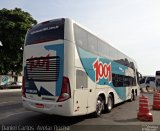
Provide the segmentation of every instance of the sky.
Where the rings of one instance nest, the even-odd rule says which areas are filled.
[[[16,7],[20,8],[24,11],[29,12],[33,18],[40,22],[57,18],[70,18],[76,21],[87,28],[114,47],[133,59],[137,62],[139,72],[145,75],[155,75],[155,71],[160,69],[160,0],[0,0],[0,9],[5,8],[9,9],[13,9]]]

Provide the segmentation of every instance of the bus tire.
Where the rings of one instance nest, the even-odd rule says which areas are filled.
[[[107,113],[111,112],[111,111],[113,107],[113,98],[111,94],[109,94],[107,103],[105,107],[105,109]]]
[[[96,108],[95,115],[96,117],[100,117],[103,111],[104,107],[104,101],[103,100],[99,95],[96,103]]]
[[[133,101],[136,101],[137,95],[136,91],[134,91],[133,97]]]
[[[149,86],[146,86],[146,91],[149,92]]]

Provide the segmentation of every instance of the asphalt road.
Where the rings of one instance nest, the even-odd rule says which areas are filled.
[[[0,130],[49,130],[47,131],[54,130],[78,130],[78,131],[82,130],[86,131],[90,130],[92,131],[96,130],[119,131],[123,130],[124,131],[160,131],[160,111],[155,111],[151,109],[151,112],[153,116],[153,122],[142,122],[137,119],[138,105],[138,97],[136,101],[130,102],[126,102],[119,104],[113,109],[111,113],[106,113],[102,114],[102,116],[98,118],[94,118],[93,115],[89,115],[74,117],[64,117],[52,115],[48,115],[30,111],[25,110],[22,106],[21,99],[21,92],[17,90],[18,91],[10,92],[0,92]],[[150,94],[146,93],[143,95],[148,96],[149,99],[150,109],[152,105],[153,94]]]

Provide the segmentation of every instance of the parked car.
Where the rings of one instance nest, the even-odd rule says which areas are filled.
[[[8,84],[9,83],[0,85],[0,89],[7,89],[8,88]]]
[[[17,89],[22,87],[22,82],[8,82],[7,84],[1,85],[0,84],[0,89]]]
[[[22,87],[22,82],[12,82],[9,86],[8,84],[8,88],[11,89],[17,89]]]
[[[155,78],[154,76],[143,76],[141,80],[140,81],[140,89],[142,92],[145,88],[147,92],[151,89],[154,90],[156,89]]]

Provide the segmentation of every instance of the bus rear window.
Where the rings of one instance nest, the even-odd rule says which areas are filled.
[[[56,19],[58,20],[48,21],[44,22],[37,25],[33,26],[34,27],[30,29],[27,33],[25,44],[26,45],[28,45],[40,43],[50,41],[61,39],[64,39],[64,19]]]

